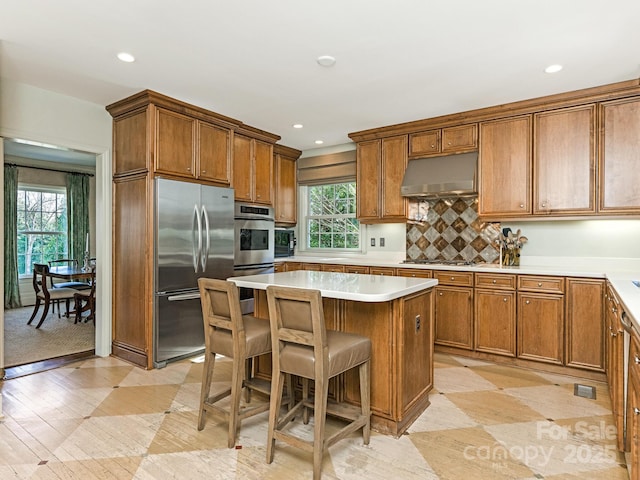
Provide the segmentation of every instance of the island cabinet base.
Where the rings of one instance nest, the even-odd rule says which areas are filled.
[[[363,335],[372,340],[371,374],[371,425],[374,430],[397,437],[403,433],[429,405],[429,393],[433,386],[434,369],[433,358],[434,325],[433,320],[434,306],[432,288],[390,301],[373,303],[324,298],[323,303],[327,328]],[[330,387],[330,398],[358,405],[360,396],[357,372],[346,372]],[[256,289],[255,315],[262,318],[269,318],[265,292]],[[269,378],[271,371],[271,358],[260,358],[255,365],[254,375]]]

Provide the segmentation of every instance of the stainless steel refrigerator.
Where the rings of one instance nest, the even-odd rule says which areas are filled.
[[[193,183],[157,178],[156,185],[155,225],[156,229],[155,259],[154,346],[154,367],[159,368],[165,366],[167,362],[204,352],[204,331],[197,280],[201,277],[225,279],[233,275],[234,261],[234,189],[200,185]]]

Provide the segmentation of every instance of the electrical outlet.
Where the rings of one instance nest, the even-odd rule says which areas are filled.
[[[385,238],[383,237],[382,236],[379,240],[379,245],[380,247],[384,247],[385,245]]]
[[[370,242],[372,247],[375,247],[376,245],[375,238],[371,238],[371,242]]]
[[[416,331],[419,331],[421,327],[421,315],[416,315],[415,318],[415,325]]]

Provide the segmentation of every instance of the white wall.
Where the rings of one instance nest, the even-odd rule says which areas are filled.
[[[102,105],[95,104],[3,78],[0,78],[0,137],[26,139],[89,152],[97,154],[96,169],[96,242],[94,247],[100,266],[97,278],[97,303],[98,319],[96,333],[96,353],[101,356],[110,354],[111,310],[111,151],[112,126],[111,118]],[[0,329],[4,329],[3,311],[0,315]],[[4,365],[3,356],[0,356],[0,368]]]

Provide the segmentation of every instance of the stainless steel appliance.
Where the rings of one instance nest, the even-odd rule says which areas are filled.
[[[294,256],[296,241],[293,229],[288,229],[276,228],[274,234],[274,255],[276,258],[289,257]]]
[[[273,208],[266,206],[243,203],[235,203],[234,220],[235,245],[234,250],[234,276],[242,276],[274,272],[274,234],[275,226]],[[252,289],[241,288],[239,292],[242,312],[246,314],[252,312],[254,303]]]
[[[208,186],[159,178],[156,183],[155,227],[157,231],[155,249],[155,262],[156,274],[154,314],[154,367],[164,367],[169,362],[204,351],[204,333],[197,280],[202,277],[225,279],[233,275],[234,227],[234,193],[233,189]]]

